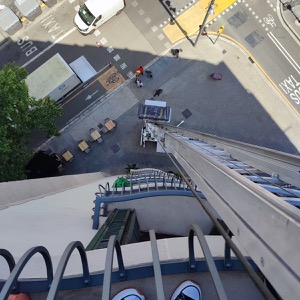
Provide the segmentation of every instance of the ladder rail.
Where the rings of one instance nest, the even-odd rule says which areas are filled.
[[[218,149],[216,152],[214,146],[208,147],[206,143],[204,144],[204,148],[202,143],[197,140],[196,142],[190,141],[195,149],[199,148],[202,150],[204,149],[204,153],[208,154],[212,156],[217,160],[228,167],[228,168],[232,169],[240,174],[245,175],[249,175],[261,177],[258,173],[262,173],[262,170],[255,169],[251,166],[242,162],[237,160],[233,161],[230,155],[224,150]],[[279,193],[285,195],[289,194],[291,196],[299,197],[299,192],[295,189],[288,189],[281,185],[274,183],[268,182],[267,184],[274,187],[274,193],[280,189]],[[270,191],[273,188],[267,187],[266,183],[261,185]],[[225,154],[228,158],[228,160],[223,158]],[[228,166],[227,161],[231,160]]]
[[[190,188],[193,188],[179,169],[183,169],[206,197],[209,202],[253,259],[281,296],[286,299],[292,294],[296,295],[300,294],[300,262],[295,261],[300,244],[299,234],[300,230],[300,214],[298,209],[282,200],[256,183],[251,181],[244,175],[239,174],[222,163],[232,157],[253,167],[296,187],[300,181],[300,157],[264,148],[196,132],[159,123],[147,123],[148,129],[162,148],[164,148]],[[207,204],[197,197],[201,205],[214,222],[215,217]],[[195,144],[205,142],[205,151],[200,151]],[[220,157],[212,157],[207,151],[216,147],[214,152]],[[220,148],[225,150],[231,155],[226,155]]]
[[[160,140],[163,136],[165,132],[176,133],[187,136],[194,139],[198,139],[209,144],[213,144],[226,150],[231,153],[234,157],[255,167],[259,166],[259,169],[267,173],[271,173],[280,174],[280,179],[290,183],[295,186],[299,185],[300,179],[300,156],[287,153],[241,142],[205,133],[200,133],[195,131],[156,122],[158,123],[152,124],[148,123],[154,134]]]
[[[285,244],[280,243],[280,240],[288,241],[293,249],[300,249],[300,240],[296,238],[291,238],[300,232],[300,215],[298,210],[294,207],[280,200],[274,195],[225,166],[208,155],[200,152],[195,149],[188,146],[188,141],[183,141],[177,134],[169,133],[165,133],[165,145],[175,158],[204,194],[209,196],[208,200],[216,210],[249,253],[258,266],[262,268],[267,278],[270,278],[271,283],[278,286],[281,294],[286,295],[292,290],[296,293],[295,288],[299,285],[300,263],[296,263],[293,256],[289,256]],[[201,173],[201,168],[206,171]],[[273,234],[277,231],[278,236]],[[284,226],[284,224],[289,224],[289,226]],[[286,280],[281,280],[283,276]],[[273,218],[267,218],[268,215]],[[276,275],[277,271],[280,276]]]

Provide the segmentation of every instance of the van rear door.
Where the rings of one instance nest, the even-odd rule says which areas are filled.
[[[83,83],[87,81],[91,78],[97,74],[96,70],[95,70],[85,57],[83,55],[71,63],[69,65]]]

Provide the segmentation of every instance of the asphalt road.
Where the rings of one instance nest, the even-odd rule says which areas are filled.
[[[14,61],[19,65],[25,67],[29,73],[33,71],[58,52],[69,64],[83,54],[100,75],[107,70],[107,65],[111,64],[125,80],[133,76],[138,65],[146,65],[171,46],[161,29],[161,24],[190,1],[186,0],[172,1],[172,6],[168,6],[159,1],[151,1],[141,0],[136,7],[134,2],[128,2],[123,12],[103,25],[90,35],[84,36],[77,31],[73,24],[73,19],[81,1],[67,1],[56,4],[55,9],[49,11],[47,7],[28,29],[24,28],[11,42],[1,49],[0,66],[9,61]],[[59,128],[63,127],[83,110],[94,102],[99,100],[108,90],[96,81],[83,90],[80,90],[65,100],[63,115],[57,121]],[[101,42],[102,47],[97,47],[96,42]]]
[[[0,68],[6,61],[15,61],[18,65],[24,66],[30,73],[56,53],[60,53],[65,60],[70,63],[83,54],[101,75],[101,70],[106,71],[107,64],[111,63],[125,80],[133,75],[138,65],[145,65],[172,46],[169,40],[162,30],[165,25],[170,23],[169,18],[178,16],[184,12],[191,0],[157,1],[140,0],[131,2],[126,1],[126,6],[123,12],[106,23],[93,33],[87,36],[82,36],[73,25],[73,19],[81,1],[68,1],[57,3],[53,9],[45,8],[40,16],[30,26],[19,32],[0,52]],[[256,60],[290,103],[300,113],[300,68],[297,62],[300,58],[299,46],[282,25],[278,17],[276,7],[277,0],[264,1],[242,0],[236,2],[228,9],[210,26],[209,30],[216,31],[221,25],[225,25],[225,34],[240,42]],[[77,96],[66,99],[63,116],[57,121],[60,128],[64,126],[84,109],[102,97],[108,91],[98,81],[79,92]],[[101,43],[101,47],[96,46],[97,41]]]
[[[277,87],[299,114],[300,112],[300,56],[299,45],[282,24],[280,19],[276,0],[264,1],[255,1],[245,0],[238,2],[234,6],[212,25],[208,30],[217,30],[221,25],[225,26],[225,34],[235,39],[247,49],[264,70]]]

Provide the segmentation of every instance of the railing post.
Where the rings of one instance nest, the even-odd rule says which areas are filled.
[[[88,285],[90,282],[90,277],[87,259],[86,253],[84,249],[84,247],[82,243],[78,241],[75,241],[70,243],[65,250],[60,260],[53,280],[47,298],[47,300],[52,300],[56,299],[56,296],[61,283],[62,277],[70,257],[75,248],[77,248],[79,252],[81,259],[82,266],[83,272],[83,280],[85,285]]]
[[[111,298],[110,294],[111,290],[111,281],[113,262],[114,252],[114,248],[116,249],[116,253],[118,262],[119,272],[119,278],[122,280],[126,280],[126,274],[123,261],[122,255],[121,248],[116,236],[114,235],[109,238],[109,240],[106,255],[105,269],[104,274],[103,285],[102,296],[102,300],[110,300]]]
[[[12,255],[8,250],[4,249],[0,249],[0,256],[2,256],[6,261],[8,265],[10,272],[12,272],[12,271],[15,266],[15,261]]]
[[[189,260],[190,268],[195,268],[196,264],[194,252],[194,235],[195,233],[197,237],[203,252],[205,260],[206,260],[208,268],[218,295],[219,299],[223,299],[226,300],[227,298],[223,285],[220,279],[219,274],[216,267],[210,251],[206,240],[203,233],[200,228],[197,224],[195,224],[190,227],[190,229],[188,238],[189,242],[189,253],[190,255]]]
[[[28,261],[29,261],[34,254],[39,253],[41,254],[43,258],[46,265],[47,277],[46,281],[49,287],[53,279],[53,268],[50,255],[48,251],[45,247],[39,246],[38,247],[34,247],[25,252],[16,265],[10,274],[3,287],[0,294],[0,300],[4,300],[8,299],[9,294],[13,291],[16,291],[16,287],[18,278]]]
[[[231,254],[231,250],[229,245],[225,240],[224,253],[224,264],[227,269],[231,268],[232,267]]]
[[[96,196],[95,203],[95,208],[93,218],[93,226],[92,228],[96,230],[97,230],[99,226],[99,222],[100,212],[101,206],[100,197]]]
[[[157,299],[162,300],[166,299],[165,298],[163,286],[161,270],[159,256],[156,238],[155,236],[155,232],[154,230],[150,230],[149,232],[150,236],[151,246],[153,262],[154,273],[156,288],[157,295]]]

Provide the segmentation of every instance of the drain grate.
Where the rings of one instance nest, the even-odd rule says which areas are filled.
[[[187,109],[183,111],[182,114],[186,119],[190,117],[192,114],[189,110],[190,109]]]

